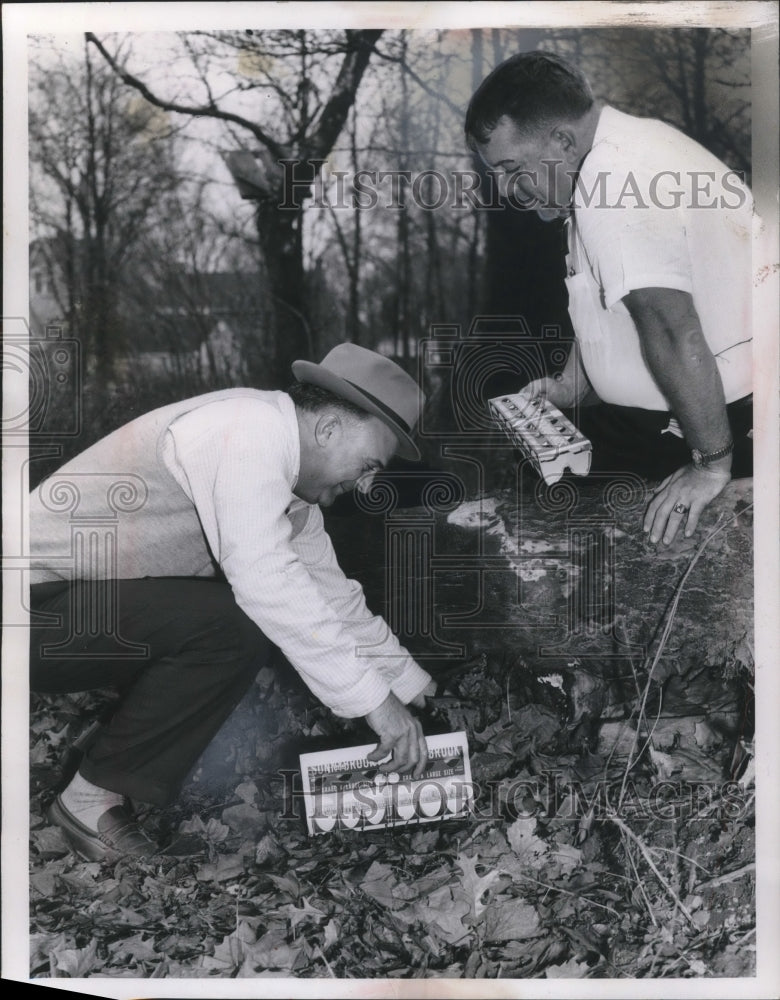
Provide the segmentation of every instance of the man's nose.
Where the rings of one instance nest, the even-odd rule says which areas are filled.
[[[519,174],[502,172],[498,175],[497,180],[499,195],[502,199],[507,200],[516,205],[530,205],[536,201],[530,179]]]
[[[373,485],[376,474],[375,470],[365,474],[358,479],[355,485],[355,489],[362,494],[367,494]]]
[[[509,186],[507,174],[504,172],[497,173],[496,179],[499,196],[505,200],[508,198],[508,192]]]

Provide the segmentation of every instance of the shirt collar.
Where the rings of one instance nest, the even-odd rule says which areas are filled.
[[[299,429],[295,405],[288,393],[280,393],[280,410],[288,428],[291,450],[293,478],[291,484],[291,491],[295,488],[299,479],[301,455]]]

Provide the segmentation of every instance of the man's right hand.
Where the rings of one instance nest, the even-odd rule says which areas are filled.
[[[366,721],[379,737],[380,741],[376,749],[366,756],[370,760],[380,760],[392,753],[391,759],[379,768],[384,772],[412,773],[413,778],[419,778],[425,768],[428,757],[427,746],[420,722],[398,698],[391,692],[382,704],[366,715]]]
[[[589,402],[591,397],[596,401],[591,385],[581,361],[579,349],[575,340],[572,344],[563,370],[552,377],[547,377],[535,380],[523,387],[520,391],[531,398],[539,396],[545,397],[548,401],[561,410],[571,409],[580,403]]]
[[[520,390],[522,394],[530,398],[543,397],[559,409],[571,409],[575,404],[573,388],[561,380],[557,381],[553,378],[546,377],[531,382]]]
[[[583,400],[589,391],[589,384],[586,382],[578,387],[574,379],[568,379],[562,374],[552,378],[546,377],[532,381],[520,390],[522,394],[532,398],[541,396],[545,398],[560,410],[571,409]]]

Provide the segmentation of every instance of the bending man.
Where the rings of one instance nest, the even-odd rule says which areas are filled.
[[[292,365],[297,381],[287,392],[229,388],[156,409],[111,433],[51,475],[31,495],[32,578],[31,689],[57,693],[115,686],[123,692],[115,713],[86,751],[78,772],[48,813],[80,855],[95,860],[127,854],[149,857],[157,848],[135,821],[128,799],[165,805],[250,685],[273,645],[281,650],[314,694],[338,716],[364,717],[380,739],[372,759],[392,755],[385,769],[421,773],[428,755],[420,722],[406,705],[422,705],[434,682],[399,644],[386,623],[368,611],[361,587],[340,570],[319,509],[353,488],[365,490],[395,454],[419,458],[412,436],[424,399],[416,383],[391,360],[352,344],[341,344],[319,364],[301,361]]]

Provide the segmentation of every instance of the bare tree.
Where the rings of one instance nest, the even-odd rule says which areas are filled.
[[[635,28],[631,29],[558,30],[550,32],[545,45],[576,62],[587,74],[598,97],[628,113],[661,119],[679,128],[747,177],[750,171],[750,39],[748,31],[713,28],[679,28],[671,29]]]
[[[90,32],[87,37],[121,79],[158,108],[194,118],[209,118],[222,122],[233,141],[246,144],[229,163],[244,196],[255,201],[257,230],[273,306],[271,336],[275,371],[264,374],[270,381],[286,377],[293,358],[312,354],[303,259],[302,219],[305,200],[344,125],[381,30],[347,31],[283,31],[247,32],[185,33],[178,36],[193,69],[199,93],[193,102],[181,101],[156,85],[154,90],[137,74],[129,72],[103,42]],[[228,57],[243,70],[228,87],[217,93],[212,79],[221,60]]]
[[[155,206],[177,183],[171,134],[148,103],[124,93],[115,75],[93,56],[86,44],[80,62],[61,56],[54,61],[31,59],[29,118],[32,220],[38,248],[49,266],[52,288],[71,333],[80,339],[86,355],[94,365],[99,386],[107,383],[116,354],[126,336],[120,307],[122,275],[147,228],[156,221]]]

